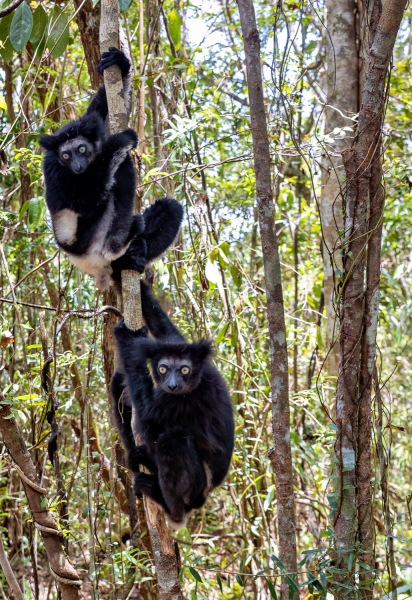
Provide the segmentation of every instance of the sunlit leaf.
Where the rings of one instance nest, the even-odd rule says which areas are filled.
[[[43,219],[45,211],[45,208],[43,200],[39,198],[34,198],[29,201],[28,210],[28,218],[27,222],[29,231],[33,232],[37,229]]]
[[[217,284],[220,278],[220,274],[218,270],[217,263],[215,263],[209,260],[206,261],[205,271],[205,275],[207,280],[212,283]]]
[[[11,23],[13,18],[13,14],[12,13],[0,19],[0,54],[4,61],[8,62],[12,59],[14,51],[13,47],[11,43],[9,34],[10,32]]]
[[[180,46],[181,36],[181,20],[180,16],[176,10],[177,9],[173,9],[172,11],[167,14],[167,16],[169,27],[170,35],[176,50],[179,50]]]

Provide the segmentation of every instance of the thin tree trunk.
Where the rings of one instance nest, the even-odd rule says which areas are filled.
[[[155,564],[159,591],[159,600],[181,600],[181,590],[178,573],[175,544],[168,529],[162,509],[148,497],[145,501],[145,510]],[[108,101],[110,129],[112,133],[121,131],[127,127],[127,111],[121,95],[122,89],[122,80],[119,67],[112,67],[104,71],[104,77]],[[122,271],[122,289],[123,313],[126,325],[132,329],[139,329],[143,324],[141,308],[140,289],[140,275],[133,271]],[[119,47],[118,14],[118,0],[102,0],[101,7],[100,47],[102,52],[106,50],[111,46]]]
[[[6,579],[8,585],[14,596],[15,600],[24,600],[24,595],[20,587],[9,560],[3,543],[2,535],[0,533],[0,566]]]
[[[358,112],[359,76],[359,65],[357,43],[357,13],[354,0],[327,0],[327,41],[326,62],[327,84],[327,104],[325,108],[325,134],[331,134],[336,128],[351,127],[355,130],[355,123],[351,118]],[[338,325],[335,302],[336,269],[342,270],[341,249],[341,238],[343,227],[343,212],[342,197],[344,174],[341,153],[348,148],[355,134],[347,133],[345,137],[335,139],[332,147],[325,148],[325,156],[322,162],[322,196],[320,209],[322,224],[322,249],[324,269],[324,290],[326,314],[326,330],[328,355],[326,366],[328,375],[337,377],[339,360]]]
[[[336,403],[336,421],[338,428],[336,447],[339,470],[338,504],[335,525],[337,566],[346,571],[345,584],[355,586],[355,571],[356,563],[353,559],[356,539],[360,541],[364,552],[359,559],[373,569],[373,534],[371,512],[371,466],[370,462],[371,428],[371,393],[372,375],[375,358],[377,322],[379,295],[381,224],[383,197],[381,186],[381,133],[385,104],[385,84],[389,63],[407,0],[388,0],[384,5],[377,24],[371,22],[372,44],[367,55],[357,139],[352,149],[344,153],[345,168],[347,177],[345,227],[345,251],[343,263],[343,287],[341,301],[341,329],[340,340],[341,352]],[[363,597],[372,598],[372,585],[362,586],[362,581],[371,578],[369,570],[361,571],[360,583]],[[347,590],[339,589],[336,596],[344,598]]]
[[[279,539],[279,558],[292,578],[297,571],[296,552],[296,535],[291,450],[290,441],[290,413],[288,389],[288,361],[286,341],[286,333],[278,242],[274,224],[274,208],[271,175],[271,166],[266,118],[263,95],[263,87],[260,60],[260,43],[252,0],[237,0],[240,17],[245,50],[253,148],[260,236],[262,245],[266,288],[270,351],[274,446],[270,453],[270,458],[274,469],[276,481]],[[282,599],[289,599],[289,587],[285,577],[282,577]]]
[[[95,43],[99,36],[100,20],[100,7],[98,4],[93,7],[93,0],[73,0],[76,11],[76,20],[79,30],[83,48],[87,58],[86,62],[91,84],[93,89],[97,89],[101,81],[101,76],[97,71],[96,67],[100,60],[100,53],[99,46]]]
[[[12,416],[10,403],[6,403],[4,396],[0,393],[0,433],[16,469],[20,475],[31,513],[34,524],[42,536],[51,572],[61,591],[62,600],[78,600],[81,583],[79,576],[64,554],[62,543],[62,534],[47,507],[46,497],[48,491],[40,486],[35,467],[18,428],[16,421]]]

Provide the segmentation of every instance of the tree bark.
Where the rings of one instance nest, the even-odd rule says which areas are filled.
[[[389,63],[407,0],[387,0],[376,22],[371,24],[373,35],[367,57],[357,138],[352,149],[345,153],[346,188],[345,235],[341,305],[340,361],[336,403],[336,421],[338,428],[336,447],[339,470],[338,506],[335,521],[337,565],[346,572],[345,583],[354,586],[356,561],[350,558],[358,539],[364,552],[359,561],[369,565],[363,574],[361,567],[359,581],[362,597],[372,598],[372,585],[361,585],[365,579],[372,579],[370,571],[374,568],[373,551],[373,531],[371,513],[371,389],[376,350],[376,335],[379,298],[380,255],[383,200],[381,160],[381,141],[385,102],[385,86]],[[346,595],[347,589],[336,592],[338,597]]]
[[[62,534],[47,507],[46,495],[47,491],[40,486],[35,467],[26,447],[15,420],[12,416],[10,404],[6,403],[4,396],[0,393],[0,431],[5,445],[21,478],[34,524],[42,536],[51,572],[55,580],[59,585],[63,600],[78,600],[81,584],[80,579],[76,571],[65,556],[62,545]]]
[[[145,511],[155,565],[159,592],[159,600],[181,600],[181,588],[178,575],[175,544],[167,527],[163,510],[149,498],[145,498]],[[115,66],[104,71],[104,78],[107,94],[110,129],[112,133],[121,131],[127,127],[127,111],[122,95],[122,80],[119,68]],[[122,271],[122,288],[123,314],[126,325],[131,329],[139,329],[143,323],[141,308],[140,289],[140,275],[134,271]],[[101,52],[107,50],[109,46],[119,46],[118,16],[118,0],[101,0],[101,15],[100,46]]]
[[[351,127],[355,130],[356,125],[352,118],[358,112],[359,80],[359,62],[357,44],[357,13],[354,0],[327,0],[327,41],[326,62],[327,84],[327,100],[325,108],[325,133],[331,135],[336,128]],[[341,240],[343,228],[343,204],[342,199],[344,176],[342,153],[353,141],[354,133],[346,133],[346,137],[340,138],[335,135],[333,146],[325,145],[322,166],[322,194],[320,210],[322,225],[322,249],[324,269],[324,290],[326,314],[326,334],[328,355],[326,365],[328,375],[337,377],[339,360],[338,327],[335,287],[337,278],[335,273],[336,269],[342,270],[341,249]]]
[[[92,0],[74,0],[74,5],[76,9],[76,21],[78,26],[83,47],[87,58],[86,62],[91,84],[93,89],[97,89],[101,82],[101,77],[96,68],[100,60],[100,50],[96,42],[99,36],[100,24],[100,8],[98,4],[94,7]]]
[[[274,222],[274,208],[271,175],[271,166],[266,116],[264,107],[263,88],[260,60],[260,43],[252,0],[237,0],[240,17],[245,50],[254,162],[256,181],[256,192],[260,234],[262,246],[266,288],[270,352],[271,386],[273,418],[273,436],[274,446],[270,453],[271,462],[274,469],[276,482],[279,538],[279,558],[292,578],[297,571],[296,552],[296,536],[292,464],[290,440],[290,413],[288,387],[288,361],[286,341],[286,333],[278,242]],[[282,599],[289,599],[289,587],[285,577],[282,577]]]

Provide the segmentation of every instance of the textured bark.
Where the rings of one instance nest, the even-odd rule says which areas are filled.
[[[371,170],[369,222],[368,227],[369,237],[366,270],[366,284],[364,326],[360,375],[360,396],[358,418],[357,495],[358,538],[363,551],[362,563],[369,565],[369,570],[361,569],[359,574],[361,586],[364,581],[373,578],[371,572],[375,567],[374,544],[374,529],[372,509],[371,481],[372,477],[371,454],[372,426],[372,410],[371,401],[373,378],[375,368],[376,342],[379,308],[379,297],[380,269],[384,192],[382,184],[382,166],[380,158],[377,156]],[[365,588],[363,592],[363,597],[372,597],[372,586],[363,584]]]
[[[10,563],[4,547],[2,536],[0,534],[0,566],[6,579],[9,588],[13,594],[14,600],[24,600],[24,595],[19,585]]]
[[[19,472],[35,526],[41,532],[51,572],[61,590],[62,600],[78,600],[81,583],[76,571],[65,556],[62,545],[62,534],[47,508],[46,491],[41,488],[32,459],[26,448],[16,422],[11,413],[11,408],[9,404],[3,404],[4,396],[0,393],[0,431],[5,445],[11,457]]]
[[[331,134],[335,128],[356,127],[351,118],[358,112],[359,66],[356,29],[357,19],[354,0],[327,0],[327,44],[326,61],[327,83],[327,101],[325,109],[325,134]],[[321,214],[323,243],[322,248],[324,268],[324,290],[326,314],[326,327],[328,355],[326,366],[328,375],[337,377],[339,360],[338,325],[335,301],[335,268],[342,270],[341,250],[340,243],[343,227],[343,208],[342,197],[344,174],[341,153],[348,148],[353,139],[353,134],[348,133],[345,138],[335,139],[333,146],[327,145],[324,150],[325,155],[322,164],[322,194],[320,210]]]
[[[101,76],[96,69],[96,67],[100,60],[100,49],[96,42],[99,38],[100,20],[100,7],[98,3],[93,9],[93,4],[92,0],[74,0],[74,5],[76,9],[76,20],[79,30],[82,43],[87,60],[86,62],[91,83],[93,89],[97,89],[101,81]]]
[[[88,437],[90,445],[90,450],[94,464],[99,464],[103,479],[107,483],[113,486],[113,492],[117,500],[122,511],[126,514],[128,513],[128,506],[124,488],[119,480],[112,481],[109,461],[102,451],[99,439],[99,433],[95,421],[93,410],[89,408],[89,413],[88,420],[89,426]],[[83,387],[79,371],[76,362],[72,362],[70,366],[70,372],[74,395],[81,409],[83,409],[84,401],[84,396]],[[46,277],[45,281],[48,293],[52,306],[58,308],[60,304],[59,294],[52,282],[53,278],[49,274],[50,267],[48,263],[43,266]],[[69,326],[65,322],[60,332],[63,348],[65,352],[73,353]]]
[[[159,600],[178,600],[182,599],[176,556],[175,544],[166,525],[164,513],[158,505],[149,499],[145,499],[145,509],[147,522],[156,569],[159,595]],[[110,130],[113,134],[126,128],[128,117],[126,107],[122,95],[122,80],[119,67],[112,67],[104,71],[104,78],[108,101]],[[133,330],[141,327],[143,323],[142,318],[140,292],[140,275],[133,271],[122,271],[122,289],[123,313],[126,325]],[[101,0],[101,16],[100,47],[102,52],[110,46],[119,47],[118,20],[118,5],[117,0]]]
[[[259,226],[263,255],[266,289],[269,332],[272,406],[273,414],[273,436],[274,446],[270,453],[270,458],[275,472],[277,499],[279,542],[279,557],[289,574],[293,575],[297,571],[296,556],[296,537],[290,432],[290,413],[288,389],[288,361],[286,341],[286,333],[278,242],[274,224],[274,208],[271,178],[271,166],[266,118],[263,95],[263,87],[260,60],[260,43],[252,0],[237,0],[240,17],[245,50],[252,136]],[[282,577],[282,598],[286,600],[289,596],[289,590],[286,580]]]
[[[112,133],[119,132],[127,128],[128,124],[128,117],[123,96],[123,85],[120,70],[115,64],[104,71],[104,81],[107,92],[107,98],[109,113],[109,126]],[[100,53],[108,51],[109,47],[115,47],[119,48],[119,27],[118,4],[116,0],[106,0],[101,2],[100,42]]]
[[[381,227],[383,196],[381,185],[381,133],[385,104],[385,83],[390,59],[406,4],[406,0],[388,0],[385,4],[377,24],[371,23],[371,29],[375,32],[367,58],[357,139],[352,149],[344,154],[347,180],[346,196],[344,274],[341,304],[341,331],[340,338],[341,354],[336,403],[336,420],[338,427],[336,450],[340,473],[339,503],[335,523],[337,565],[348,572],[344,583],[355,585],[354,570],[355,560],[351,567],[349,558],[357,538],[362,544],[366,553],[360,557],[373,569],[373,535],[370,500],[371,388],[373,368],[375,360],[377,319],[379,303],[379,286]],[[371,585],[362,588],[361,596],[372,598]],[[361,572],[360,583],[372,574]],[[337,597],[343,597],[347,592],[339,591]]]

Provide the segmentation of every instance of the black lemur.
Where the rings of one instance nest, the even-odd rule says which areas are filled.
[[[129,151],[137,145],[137,134],[132,128],[109,136],[105,123],[108,111],[105,87],[102,85],[92,100],[85,114],[77,120],[71,121],[53,135],[42,135],[39,142],[46,150],[43,167],[46,187],[46,200],[51,216],[54,235],[58,244],[67,254],[72,263],[95,278],[97,285],[100,289],[107,289],[113,280],[119,281],[121,269],[133,269],[142,272],[147,261],[161,255],[173,241],[181,224],[183,210],[177,201],[166,198],[160,199],[141,215],[133,215],[136,178]],[[111,47],[108,52],[103,53],[98,69],[100,73],[115,63],[121,70],[126,98],[131,86],[130,62],[123,52]]]
[[[111,384],[111,394],[114,418],[127,454],[128,466],[134,473],[134,486],[136,495],[146,494],[162,506],[166,513],[170,524],[175,527],[182,527],[190,510],[203,506],[209,492],[222,482],[229,469],[234,443],[234,426],[231,401],[224,381],[211,360],[211,344],[205,340],[188,343],[164,312],[143,281],[141,291],[143,317],[147,326],[135,331],[129,330],[123,322],[116,326],[115,333],[122,366],[114,375]],[[139,473],[139,465],[146,467],[153,474]],[[136,446],[134,433],[140,437],[142,445]],[[151,361],[152,376],[147,367],[147,360]],[[155,339],[147,338],[148,329]]]

